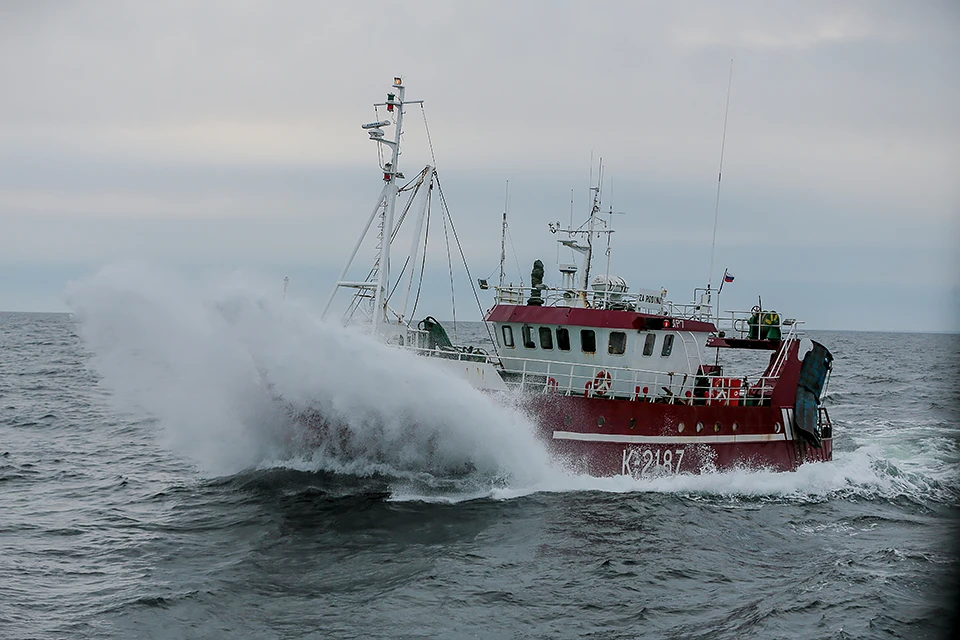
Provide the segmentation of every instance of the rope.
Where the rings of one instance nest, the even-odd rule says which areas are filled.
[[[427,137],[432,160],[434,168],[436,166],[436,162],[432,140],[425,113],[425,108],[423,104],[424,103],[420,103],[421,111],[424,122]]]
[[[715,217],[713,229],[713,237],[711,249],[710,268],[708,275],[708,292],[712,285],[712,275],[714,264],[716,238],[718,222],[719,204],[721,192],[722,168],[725,144],[725,139],[727,127],[732,80],[733,64],[734,60],[731,58],[729,75],[722,137],[720,155],[718,174],[718,180],[715,207]]]
[[[414,192],[401,211],[390,237],[390,243],[394,241],[412,205],[418,191],[422,186],[426,171],[421,171],[419,175],[412,179],[398,190],[402,192],[413,188]],[[371,298],[362,288],[355,294],[344,315],[345,319],[356,312],[363,300]],[[396,291],[409,261],[409,255],[392,289],[385,298],[389,300]],[[374,266],[368,271],[365,281],[369,281],[379,268],[376,260]]]
[[[406,192],[415,182],[417,183],[416,187],[417,189],[421,185],[426,172],[424,168],[417,176],[413,178],[404,185],[398,188],[398,193]]]
[[[479,297],[475,282],[470,272],[461,243],[460,242],[442,190],[438,176],[437,179],[437,186],[443,208],[450,220],[450,225],[461,256],[462,261],[476,301],[478,309],[483,318],[483,309]],[[499,353],[496,341],[488,324],[485,320],[483,323],[494,350],[495,355],[499,358]]]
[[[454,277],[452,267],[452,263],[450,255],[450,246],[447,228],[447,219],[449,215],[447,212],[447,215],[441,215],[443,221],[448,263],[448,270],[450,278],[451,292],[451,299],[453,322],[454,340],[458,342],[455,303],[455,298]]]
[[[424,241],[420,274],[415,301],[409,317],[415,318],[416,310],[418,306],[424,276],[426,255],[429,236],[429,228],[432,209],[432,199],[428,194],[428,199],[426,221],[426,227],[424,237]],[[432,185],[428,188],[432,190]]]
[[[512,239],[512,235],[508,225],[507,230],[507,237],[510,243],[513,254],[518,272],[520,280],[520,285],[523,289],[524,284],[522,272],[515,247]]]
[[[404,206],[391,234],[390,239],[391,244],[395,240],[400,228],[412,205],[418,189],[415,190],[410,199]]]
[[[410,262],[410,256],[407,256],[404,263],[402,268],[396,278],[396,282],[394,284],[387,297],[388,302],[392,296],[396,291],[399,287],[402,282],[403,276]]]

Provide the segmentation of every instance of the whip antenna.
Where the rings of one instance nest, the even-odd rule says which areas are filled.
[[[505,274],[504,270],[505,256],[505,245],[507,230],[507,215],[509,203],[509,180],[507,180],[506,185],[505,200],[504,209],[502,217],[501,240],[501,248],[499,268],[499,286],[502,290]]]
[[[708,278],[708,292],[711,290],[715,251],[718,217],[720,195],[721,191],[722,169],[729,107],[731,87],[732,83],[733,59],[731,59],[728,81],[728,87],[722,137],[719,167],[718,174],[718,182],[715,207],[715,214],[711,252],[710,267]]]

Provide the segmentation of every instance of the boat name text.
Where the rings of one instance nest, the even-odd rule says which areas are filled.
[[[629,447],[624,449],[623,453],[621,473],[635,478],[657,473],[663,473],[672,474],[679,473],[684,455],[684,449],[666,449],[642,447],[643,448]]]

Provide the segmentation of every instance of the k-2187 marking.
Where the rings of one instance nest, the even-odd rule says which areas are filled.
[[[642,447],[644,448],[625,448],[623,452],[622,465],[622,474],[638,477],[650,474],[663,473],[672,474],[679,473],[684,455],[684,449],[667,449]]]

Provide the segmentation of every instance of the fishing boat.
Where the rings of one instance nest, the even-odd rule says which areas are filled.
[[[374,335],[391,345],[410,350],[490,394],[517,394],[535,418],[537,431],[557,459],[575,471],[597,475],[632,475],[695,473],[741,467],[789,471],[805,463],[832,460],[833,428],[822,402],[834,358],[826,347],[802,334],[801,322],[759,305],[749,310],[715,313],[713,300],[733,278],[727,270],[716,293],[710,285],[694,289],[691,304],[673,304],[664,289],[632,288],[624,278],[609,273],[613,217],[601,214],[601,178],[592,190],[590,211],[583,225],[549,223],[548,228],[572,259],[559,265],[556,285],[547,284],[543,262],[534,261],[529,286],[504,284],[502,248],[499,283],[469,279],[479,305],[479,291],[492,293],[492,307],[482,311],[493,349],[454,345],[441,324],[431,316],[415,321],[427,239],[434,199],[441,201],[441,219],[464,255],[433,164],[429,164],[407,182],[399,168],[404,113],[422,102],[406,100],[402,78],[395,78],[385,101],[374,105],[378,119],[362,126],[380,150],[381,194],[323,310],[327,315],[339,290],[353,293],[342,321],[363,321]],[[373,265],[362,279],[347,278],[365,238],[372,236],[375,249]],[[595,244],[605,241],[606,269],[601,274],[594,264]],[[405,224],[410,249],[395,254]]]

